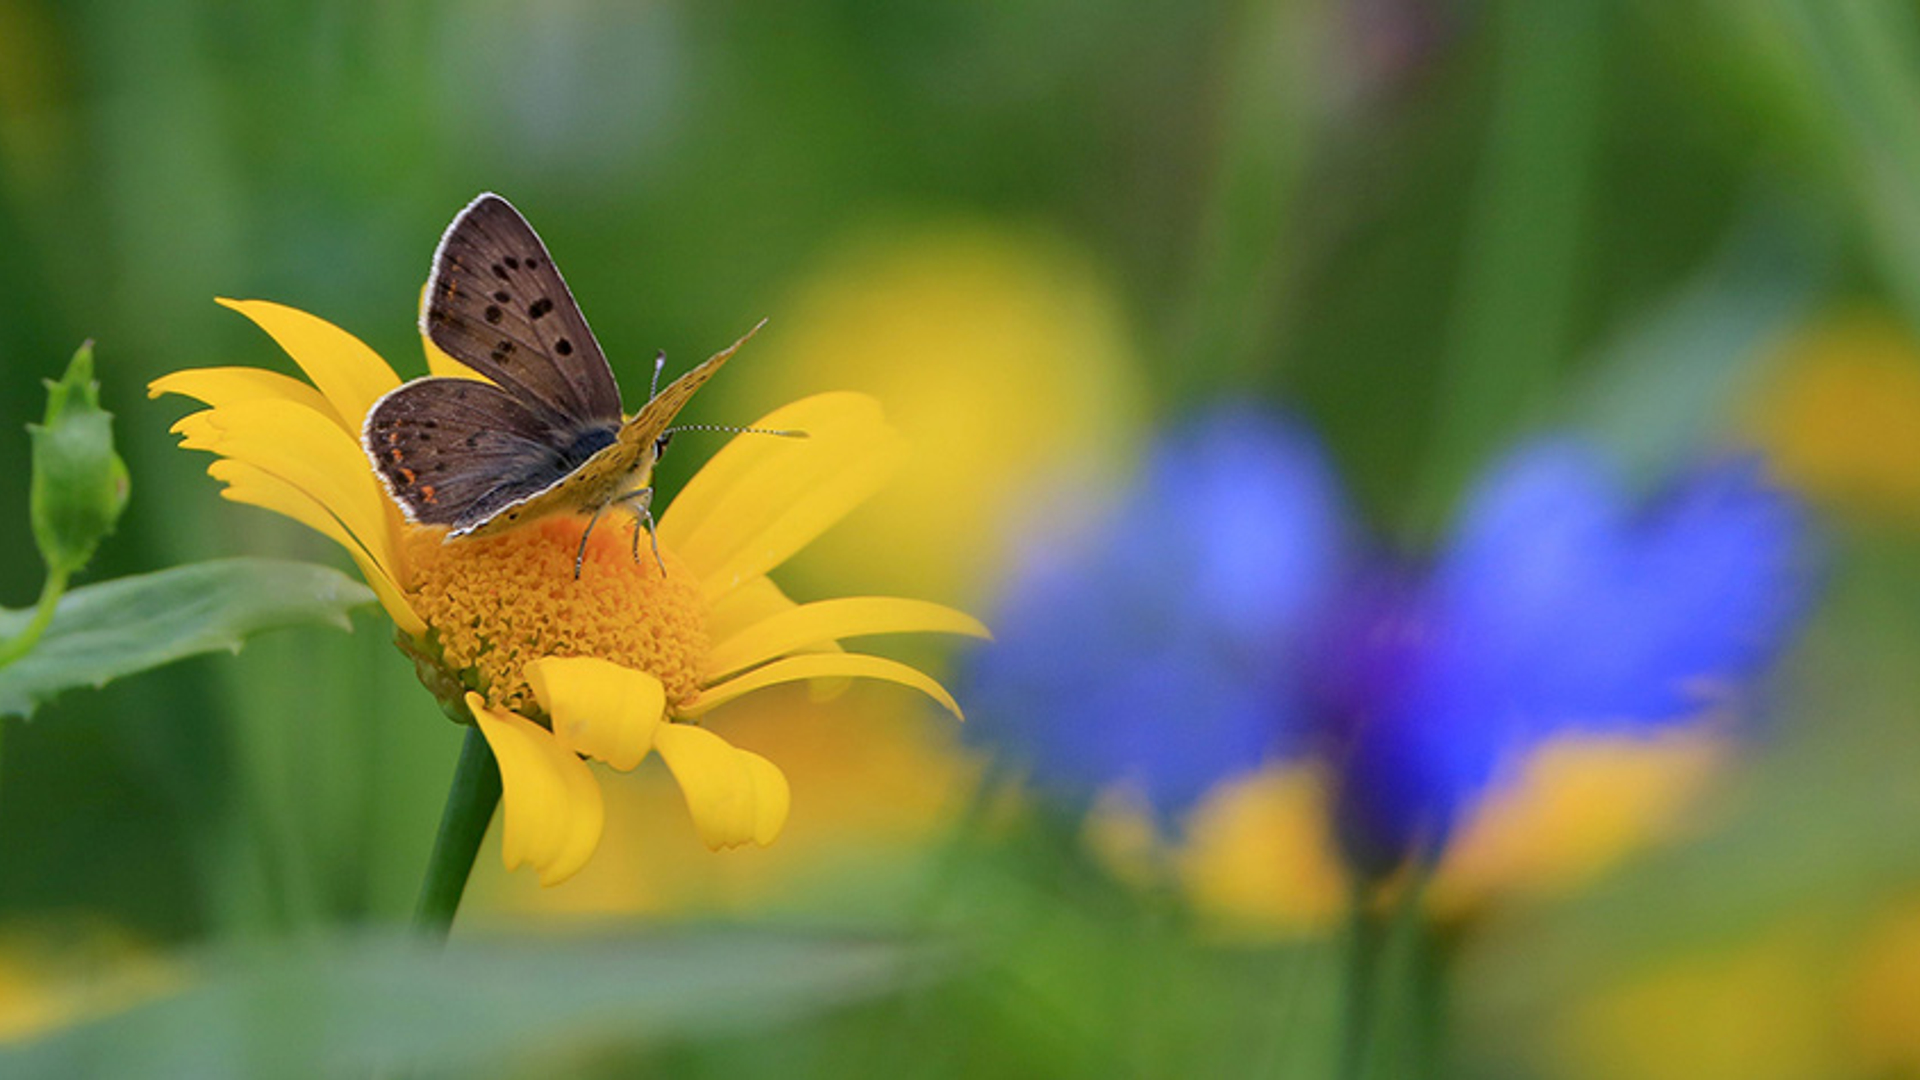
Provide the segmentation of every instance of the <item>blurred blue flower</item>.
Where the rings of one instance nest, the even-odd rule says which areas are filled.
[[[1336,817],[1349,858],[1364,873],[1384,873],[1411,857],[1436,858],[1466,808],[1528,750],[1550,736],[1578,731],[1619,735],[1697,719],[1728,703],[1780,649],[1808,598],[1806,527],[1798,503],[1764,483],[1756,461],[1734,461],[1698,471],[1639,513],[1592,451],[1568,442],[1543,442],[1522,448],[1493,470],[1469,499],[1453,536],[1427,576],[1377,568],[1354,585],[1318,643],[1313,708],[1337,785]]]
[[[1023,763],[1041,788],[1085,799],[1116,785],[1126,786],[1166,821],[1224,779],[1250,772],[1274,755],[1305,749],[1298,662],[1303,635],[1331,596],[1343,547],[1336,483],[1319,446],[1299,428],[1239,408],[1210,415],[1155,446],[1134,485],[1115,503],[1024,541],[993,622],[998,640],[973,656],[967,669],[970,732]]]
[[[999,639],[969,660],[970,731],[1024,764],[1041,787],[1082,798],[1124,784],[1167,823],[1215,786],[1277,759],[1316,754],[1332,780],[1336,828],[1349,861],[1365,876],[1384,874],[1413,858],[1436,859],[1464,813],[1546,739],[1571,733],[1644,734],[1714,714],[1762,671],[1792,631],[1809,595],[1806,524],[1797,502],[1765,483],[1756,461],[1727,461],[1691,474],[1643,508],[1622,489],[1594,450],[1566,441],[1523,446],[1484,477],[1434,561],[1421,566],[1372,556],[1355,543],[1336,482],[1318,444],[1303,429],[1239,409],[1211,415],[1157,445],[1138,479],[1113,506],[1026,541],[992,622]]]

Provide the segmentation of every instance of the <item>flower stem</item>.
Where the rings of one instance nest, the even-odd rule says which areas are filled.
[[[450,929],[483,838],[501,794],[501,778],[493,753],[477,727],[468,727],[414,914],[413,924],[417,932],[436,939],[444,938]]]
[[[70,576],[66,570],[50,570],[44,584],[33,619],[20,635],[0,645],[0,668],[4,668],[30,651],[38,641],[53,619],[59,601],[64,594]]]
[[[1351,895],[1348,955],[1347,991],[1343,1017],[1338,1076],[1344,1080],[1357,1080],[1367,1075],[1378,994],[1378,977],[1381,958],[1388,936],[1389,922],[1373,902],[1373,891],[1365,881],[1356,881]]]

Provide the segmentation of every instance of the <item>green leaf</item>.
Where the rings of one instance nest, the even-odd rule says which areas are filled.
[[[248,635],[280,627],[321,621],[347,629],[347,610],[375,599],[370,590],[338,571],[318,565],[282,560],[240,558],[192,564],[91,585],[70,591],[61,600],[50,625],[35,650],[0,671],[0,716],[27,716],[61,691],[78,686],[94,686],[197,654],[223,649],[237,652]],[[31,619],[31,611],[0,611],[0,641],[21,633]]]
[[[102,539],[112,531],[129,497],[129,480],[126,467],[114,450],[110,413],[99,408],[98,383],[93,380],[92,343],[81,345],[60,382],[48,381],[48,405],[43,425],[28,425],[33,451],[30,491],[30,516],[37,544],[50,571],[59,575],[83,568]]]
[[[927,950],[893,942],[846,938],[684,932],[646,935],[605,933],[458,939],[447,947],[398,933],[339,934],[329,939],[280,942],[188,966],[183,991],[22,1044],[0,1047],[0,1075],[23,1076],[253,1077],[399,1075],[410,1069],[487,1070],[546,1048],[579,1070],[583,1048],[631,1046],[663,1038],[750,1031],[812,1015],[922,979],[930,968]]]

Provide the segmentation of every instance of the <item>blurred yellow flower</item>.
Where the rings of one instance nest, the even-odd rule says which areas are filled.
[[[1441,917],[1462,915],[1498,896],[1565,894],[1585,884],[1635,850],[1667,840],[1699,818],[1687,812],[1722,770],[1732,746],[1710,721],[1641,733],[1604,736],[1572,733],[1555,737],[1527,754],[1517,774],[1479,804],[1441,860],[1427,898]]]
[[[1559,737],[1528,755],[1518,775],[1493,790],[1450,845],[1426,890],[1426,904],[1436,918],[1458,919],[1499,898],[1554,895],[1578,889],[1633,851],[1668,838],[1695,817],[1684,812],[1722,770],[1729,745],[1710,731],[1681,729],[1638,737]],[[1108,801],[1096,813],[1090,839],[1107,864],[1125,878],[1150,880],[1164,861],[1213,930],[1235,937],[1295,937],[1330,932],[1344,920],[1349,888],[1334,839],[1326,782],[1314,767],[1296,762],[1273,765],[1247,777],[1220,784],[1193,808],[1177,841],[1159,837],[1143,813],[1122,814]]]
[[[183,393],[209,406],[174,425],[185,447],[218,454],[208,473],[226,484],[223,496],[283,513],[342,544],[380,597],[423,679],[452,713],[462,701],[500,763],[503,791],[503,858],[509,869],[530,862],[546,885],[578,873],[599,845],[605,813],[602,793],[583,756],[628,771],[657,751],[676,781],[700,836],[710,849],[773,841],[786,823],[790,794],[785,775],[764,757],[735,747],[695,722],[747,692],[786,682],[855,677],[887,680],[921,690],[958,716],[959,708],[936,681],[907,664],[841,650],[839,638],[898,632],[986,633],[975,619],[940,605],[880,596],[795,604],[765,575],[882,486],[902,448],[873,399],[854,393],[817,394],[776,410],[758,425],[808,431],[807,439],[738,438],[716,454],[659,518],[659,563],[630,556],[631,544],[610,529],[594,533],[578,578],[573,565],[587,523],[578,517],[552,517],[498,536],[443,542],[443,530],[408,523],[377,480],[358,441],[368,408],[401,380],[359,339],[311,315],[264,301],[223,301],[271,334],[313,383],[250,367],[187,370],[154,381],[150,393]],[[442,375],[467,373],[429,347],[429,361]]]
[[[1196,807],[1187,823],[1187,839],[1176,857],[1182,882],[1198,910],[1227,932],[1244,935],[1302,936],[1331,930],[1343,919],[1349,890],[1332,834],[1325,780],[1311,765],[1291,763],[1270,766],[1249,778],[1221,784]]]
[[[118,1011],[180,989],[186,978],[176,967],[163,961],[117,930],[101,928],[22,927],[0,932],[0,1043],[30,1038],[53,1029]]]
[[[1835,984],[1818,935],[1790,926],[1734,949],[1669,961],[1638,979],[1575,1008],[1555,1029],[1557,1075],[1595,1080],[1632,1076],[1641,1080],[1793,1080],[1806,1077],[1846,1075],[1832,1021]]]
[[[1800,332],[1784,347],[1748,402],[1748,426],[1766,449],[1779,475],[1790,485],[1866,519],[1920,526],[1920,343],[1905,325],[1888,313],[1862,309],[1832,315]]]
[[[1494,787],[1449,845],[1426,890],[1425,903],[1436,918],[1464,918],[1496,899],[1563,894],[1580,888],[1637,849],[1667,840],[1699,818],[1686,812],[1723,771],[1730,744],[1707,724],[1632,736],[1560,736],[1529,753],[1514,777]],[[1290,761],[1217,786],[1188,815],[1178,840],[1163,839],[1143,812],[1123,813],[1106,800],[1095,815],[1090,839],[1107,864],[1123,877],[1150,880],[1168,862],[1197,910],[1220,932],[1242,937],[1293,937],[1333,931],[1345,917],[1349,889],[1334,837],[1326,781],[1313,766]]]
[[[975,224],[890,231],[846,244],[841,254],[810,275],[766,351],[773,357],[752,389],[782,399],[807,387],[835,386],[879,396],[910,445],[901,481],[860,508],[847,530],[824,538],[807,553],[804,571],[831,586],[854,577],[892,590],[907,587],[947,602],[974,602],[1002,568],[1011,525],[1040,510],[1049,483],[1102,484],[1123,474],[1144,413],[1137,366],[1118,304],[1088,260],[1065,246],[1003,227]]]
[[[1909,1076],[1920,1072],[1920,905],[1909,900],[1863,922],[1852,911],[1802,912],[1734,944],[1716,950],[1662,961],[1654,968],[1575,1007],[1557,1025],[1554,1048],[1564,1076],[1754,1080],[1816,1076]]]
[[[1857,947],[1848,991],[1840,1002],[1845,1011],[1847,1035],[1863,1076],[1920,1076],[1920,903],[1909,902],[1874,921]]]

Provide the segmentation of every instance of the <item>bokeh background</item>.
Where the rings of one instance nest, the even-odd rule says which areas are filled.
[[[1392,0],[717,3],[0,3],[0,507],[26,507],[26,425],[77,342],[90,337],[134,487],[129,512],[88,573],[90,581],[233,553],[345,562],[315,535],[228,502],[167,431],[182,403],[145,397],[149,379],[189,365],[289,366],[271,343],[212,297],[273,298],[355,332],[407,375],[425,372],[414,314],[434,242],[475,192],[505,193],[544,235],[633,399],[658,348],[684,368],[766,315],[773,321],[692,409],[700,421],[741,424],[802,393],[848,387],[875,393],[920,451],[894,487],[802,556],[783,580],[797,597],[880,592],[937,599],[993,617],[1022,531],[1127,484],[1160,436],[1226,402],[1261,409],[1317,433],[1356,517],[1391,547],[1428,550],[1479,473],[1519,440],[1549,430],[1591,440],[1638,486],[1739,446],[1765,453],[1767,474],[1808,501],[1822,554],[1805,624],[1751,706],[1751,737],[1708,767],[1569,788],[1556,814],[1657,794],[1602,867],[1535,889],[1516,871],[1436,914],[1445,986],[1410,964],[1395,1044],[1416,1049],[1382,1076],[1920,1076],[1920,118],[1920,11],[1909,4],[1816,0]],[[545,1025],[484,1069],[650,1074],[1328,1075],[1344,986],[1343,896],[1304,791],[1260,788],[1266,818],[1210,827],[1180,882],[1141,868],[1137,823],[1054,805],[952,722],[885,686],[818,704],[802,693],[740,703],[728,737],[781,763],[795,787],[788,834],[772,849],[708,854],[658,770],[610,787],[608,842],[578,880],[546,891],[484,850],[457,936],[690,927],[883,935],[943,943],[938,970],[856,1004],[642,1032]],[[299,629],[62,700],[7,731],[0,768],[0,1033],[24,1039],[190,983],[206,957],[406,919],[459,745],[370,608],[350,633]],[[0,603],[29,605],[40,576],[23,508],[0,518]],[[720,444],[682,435],[663,469],[669,492]],[[947,652],[908,642],[896,653],[953,672]]]

